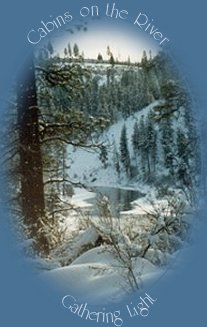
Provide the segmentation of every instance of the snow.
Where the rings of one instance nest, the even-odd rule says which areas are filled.
[[[129,140],[131,140],[133,131],[134,124],[136,120],[139,120],[142,116],[145,117],[148,115],[151,110],[159,104],[160,104],[160,101],[155,101],[146,107],[130,116],[126,119],[122,119],[118,122],[114,124],[106,131],[104,136],[106,140],[110,140],[110,141],[114,139],[114,142],[115,140],[117,146],[119,146],[119,142],[122,128],[125,123],[127,130],[128,141]]]
[[[127,211],[121,212],[122,214],[129,215],[146,215],[148,213],[153,212],[153,208],[152,204],[151,204],[147,201],[146,197],[142,198],[141,198],[132,202],[133,206],[133,209]]]
[[[26,260],[26,263],[30,264],[34,270],[39,271],[37,272],[44,271],[49,271],[54,270],[60,267],[60,264],[55,260],[50,259],[46,258],[44,258],[44,259],[37,256],[33,258],[32,257],[28,257]]]
[[[90,207],[93,205],[89,203],[86,201],[96,196],[96,194],[84,188],[76,188],[78,187],[74,188],[74,195],[73,195],[70,203],[75,207],[81,208]]]
[[[154,102],[146,107],[130,116],[126,119],[121,119],[116,123],[110,126],[99,138],[99,142],[107,146],[108,156],[108,160],[109,164],[106,170],[99,159],[99,153],[96,151],[79,148],[75,149],[71,146],[68,147],[68,163],[70,167],[70,176],[73,180],[77,179],[77,181],[87,185],[88,186],[111,186],[121,188],[130,188],[135,189],[137,186],[137,182],[131,184],[127,178],[118,178],[113,164],[114,162],[113,155],[114,157],[114,146],[119,150],[120,137],[122,128],[124,124],[126,125],[128,142],[131,142],[133,131],[134,123],[142,117],[146,117],[161,101],[160,100]],[[129,147],[131,153],[130,154],[132,157],[132,147]]]
[[[74,187],[74,195],[69,199],[73,208],[65,222],[68,228],[68,242],[64,247],[63,261],[68,263],[63,267],[59,267],[43,273],[43,278],[49,279],[52,283],[60,287],[65,293],[69,292],[81,300],[96,304],[118,302],[131,292],[128,270],[114,249],[110,236],[117,242],[120,249],[137,256],[131,259],[134,275],[140,289],[146,288],[164,273],[163,266],[168,264],[174,257],[166,250],[161,251],[156,244],[160,242],[160,235],[153,234],[152,223],[149,217],[149,213],[156,214],[156,209],[159,214],[155,224],[157,228],[165,225],[165,218],[171,214],[168,210],[168,202],[166,198],[158,199],[155,186],[145,184],[136,178],[132,180],[122,174],[118,177],[114,164],[114,149],[119,149],[121,130],[126,124],[128,144],[131,142],[135,122],[148,115],[161,101],[156,101],[145,108],[135,113],[126,119],[121,119],[109,127],[99,137],[98,141],[107,146],[108,160],[106,170],[99,158],[99,153],[90,149],[68,147],[68,155],[69,177],[75,182],[84,184],[87,188]],[[97,214],[91,215],[95,201],[90,201],[97,196],[89,188],[102,187],[139,191],[144,195],[134,201],[130,210],[121,211],[119,227],[117,217],[111,218],[111,223],[106,219],[101,221]],[[159,174],[167,176],[167,170],[163,168],[160,132],[158,134],[158,156]],[[176,129],[180,128],[184,123],[182,115],[174,123],[174,135],[176,135]],[[133,148],[129,146],[130,157],[133,157]],[[102,245],[98,247],[99,240],[104,234]],[[143,249],[148,249],[145,254],[145,258],[140,257],[143,253]],[[162,241],[165,240],[165,235],[162,235]],[[85,214],[85,222],[81,221]]]
[[[95,229],[91,227],[92,228],[89,228],[81,234],[82,235],[78,238],[77,242],[74,242],[74,244],[76,248],[84,246],[90,243],[95,243],[98,237],[98,235]]]
[[[93,199],[96,195],[95,193],[88,190],[84,188],[76,187],[74,188],[73,189],[74,193],[72,197],[68,199],[67,197],[62,200],[64,200],[69,202],[73,209],[70,210],[70,215],[66,218],[64,223],[68,231],[68,234],[70,234],[70,237],[77,234],[77,230],[79,230],[81,226],[80,225],[80,218],[82,210],[89,210],[92,206],[92,204],[88,202],[89,199]]]
[[[119,152],[120,144],[120,137],[123,126],[125,124],[127,132],[128,145],[131,159],[133,159],[134,154],[132,144],[131,142],[134,129],[134,125],[136,121],[140,121],[141,117],[146,118],[150,112],[154,112],[154,108],[163,103],[163,100],[159,100],[154,102],[133,114],[126,119],[121,119],[117,122],[113,124],[100,135],[98,141],[106,146],[108,154],[107,168],[105,169],[99,157],[99,152],[91,149],[75,148],[71,146],[68,147],[68,161],[70,178],[87,186],[106,187],[115,187],[121,189],[139,190],[143,193],[154,193],[154,189],[143,183],[138,176],[130,180],[126,175],[121,172],[120,176],[118,176],[115,166],[115,148],[117,152]],[[156,174],[158,179],[164,177],[168,178],[169,172],[164,166],[163,159],[163,150],[161,144],[161,137],[162,137],[159,124],[155,122],[155,128],[157,131],[157,170]],[[173,128],[174,142],[176,145],[176,131],[181,128],[184,131],[186,131],[185,124],[182,111],[181,113],[177,118],[173,119]],[[139,208],[139,212],[141,213],[141,208]]]
[[[70,292],[81,300],[88,301],[92,304],[101,304],[120,301],[128,292],[129,286],[120,262],[115,255],[102,246],[89,250],[78,258],[69,266],[52,270],[43,274],[43,278],[49,279],[53,283],[63,289],[65,293]],[[153,280],[158,278],[163,272],[162,270],[157,268],[147,260],[142,258],[136,258],[134,264],[134,268],[137,276],[140,276],[139,285],[141,287],[147,287]]]
[[[99,235],[95,229],[96,228],[90,227],[83,231],[80,231],[78,235],[71,241],[73,242],[69,241],[64,247],[64,252],[65,254],[64,259],[63,257],[63,253],[62,255],[62,259],[66,262],[71,262],[80,255],[84,252],[88,250],[90,248],[94,247],[99,237]]]

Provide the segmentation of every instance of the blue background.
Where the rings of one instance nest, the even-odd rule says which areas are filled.
[[[93,326],[96,322],[88,322],[71,314],[61,306],[61,297],[66,294],[60,294],[48,285],[38,280],[28,264],[22,262],[22,258],[18,256],[15,239],[11,232],[6,205],[1,204],[0,250],[0,326],[19,326],[23,327],[30,326],[67,326],[73,324],[84,326]],[[207,25],[205,2],[201,0],[192,1],[182,0],[167,1],[163,0],[126,1],[116,1],[116,4],[132,13],[143,11],[153,18],[162,31],[170,38],[170,50],[177,62],[179,68],[186,77],[198,103],[197,115],[202,121],[205,130],[207,123],[207,88],[206,41]],[[207,283],[207,265],[206,246],[207,242],[206,214],[205,205],[203,210],[196,219],[202,218],[198,225],[196,233],[196,244],[185,259],[183,265],[172,275],[167,274],[148,291],[150,295],[159,298],[150,311],[150,316],[146,318],[139,318],[128,319],[126,316],[124,326],[158,326],[162,327],[181,326],[204,326],[207,322],[206,311]],[[41,20],[48,19],[50,14],[56,16],[69,10],[78,16],[78,8],[91,5],[106,6],[107,0],[50,1],[46,0],[24,1],[26,0],[12,1],[1,1],[0,8],[0,42],[1,46],[0,57],[0,97],[1,113],[6,107],[5,100],[14,78],[15,74],[29,53],[30,47],[26,38],[26,33],[33,27],[37,27]],[[1,194],[4,194],[4,186],[2,181],[0,188]]]

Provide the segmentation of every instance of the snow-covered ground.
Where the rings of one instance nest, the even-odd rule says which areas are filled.
[[[107,245],[103,245],[95,246],[100,234],[92,227],[89,228],[81,231],[73,240],[66,249],[66,257],[72,262],[66,266],[53,269],[42,274],[43,278],[55,285],[66,293],[70,292],[81,300],[86,301],[92,304],[102,304],[120,301],[132,291],[128,277],[128,271],[123,262],[111,246]],[[137,257],[132,259],[133,271],[140,289],[148,287],[160,277],[165,271],[167,267],[159,267],[154,265],[146,258]],[[142,212],[141,204],[146,205],[143,199],[135,201],[134,209],[127,212],[121,212],[121,224],[124,229],[124,224],[136,232],[141,233],[148,228],[146,218],[142,215],[144,208]],[[86,209],[90,209],[88,200],[94,197],[94,193],[88,191],[80,188],[75,188],[75,193],[72,199],[73,205]],[[77,223],[78,215],[76,214],[67,218],[66,223],[71,232],[71,224],[73,224],[72,231]],[[148,257],[151,259],[155,254],[154,250],[149,250]],[[79,254],[83,249],[83,254]],[[107,226],[103,227],[107,230]],[[116,225],[116,221],[113,223]]]
[[[124,251],[128,256],[128,251],[135,251],[136,255],[130,257],[133,273],[139,288],[144,288],[161,276],[166,269],[166,265],[174,255],[160,250],[158,243],[159,239],[156,233],[153,234],[151,226],[153,218],[150,220],[148,213],[160,210],[159,220],[155,222],[158,231],[165,223],[163,216],[168,217],[169,204],[165,198],[157,200],[155,187],[145,184],[137,179],[131,180],[122,174],[118,177],[114,165],[114,150],[119,149],[121,132],[124,124],[126,125],[128,142],[131,142],[135,122],[143,116],[145,117],[161,102],[157,101],[126,119],[122,119],[108,128],[99,138],[100,143],[107,145],[108,159],[107,169],[99,158],[99,153],[89,149],[68,147],[68,160],[70,180],[83,184],[89,188],[74,187],[74,194],[70,200],[73,209],[65,220],[68,236],[68,242],[64,247],[64,251],[60,250],[58,255],[63,256],[63,261],[68,263],[63,267],[59,267],[43,273],[43,277],[60,287],[65,293],[72,291],[80,299],[97,304],[119,301],[133,290],[130,279],[134,276],[129,275],[129,262],[127,265],[123,255]],[[139,191],[143,195],[132,201],[130,209],[121,211],[119,225],[116,217],[101,220],[98,216],[89,217],[97,199],[94,187],[105,187],[119,189]],[[113,241],[116,240],[119,247],[124,249],[120,258]],[[141,247],[146,248],[148,243],[150,245],[144,258],[143,251],[139,252]],[[133,154],[132,145],[129,149],[131,157]],[[112,242],[107,237],[111,232]],[[168,237],[162,235],[162,242]],[[161,166],[161,174],[166,173]],[[156,259],[161,265],[155,263]],[[182,123],[180,119],[178,126]]]
[[[93,205],[86,201],[96,196],[96,194],[84,188],[76,187],[78,188],[74,188],[74,194],[70,202],[74,207],[81,208],[91,207]]]
[[[107,248],[102,246],[95,248],[88,251],[75,260],[72,264],[66,267],[54,269],[48,272],[44,273],[42,277],[50,281],[62,289],[65,293],[73,291],[73,294],[82,300],[90,302],[92,304],[102,304],[119,301],[130,292],[127,279],[120,262]],[[154,280],[160,277],[163,272],[163,270],[157,268],[147,260],[143,258],[136,258],[134,261],[134,268],[140,288],[149,286]]]

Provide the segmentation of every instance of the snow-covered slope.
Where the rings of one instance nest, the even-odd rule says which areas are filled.
[[[120,301],[127,293],[127,288],[129,291],[129,285],[125,275],[122,270],[118,268],[120,264],[119,260],[110,252],[101,246],[102,247],[95,248],[88,251],[75,260],[72,264],[66,267],[54,269],[43,274],[42,276],[64,290],[64,293],[71,292],[81,300],[90,302],[92,304],[101,304]],[[155,279],[159,277],[163,272],[162,270],[157,268],[146,259],[137,257],[134,262],[134,270],[137,276],[141,276],[139,280],[140,286],[145,287]]]
[[[157,108],[167,106],[164,100],[153,102],[148,106],[132,114],[126,119],[121,119],[107,128],[99,136],[95,135],[98,143],[105,146],[107,150],[107,155],[104,160],[100,156],[100,152],[88,147],[84,149],[68,146],[68,171],[70,180],[77,182],[80,187],[74,188],[74,194],[70,199],[72,206],[80,210],[69,215],[65,220],[68,231],[69,240],[63,247],[64,258],[61,263],[66,266],[43,273],[45,278],[51,280],[54,284],[59,286],[66,292],[91,303],[100,304],[119,301],[137,286],[142,288],[147,286],[161,275],[172,258],[173,251],[177,251],[184,242],[185,224],[181,224],[183,217],[186,198],[174,182],[168,181],[176,178],[178,170],[174,165],[174,161],[168,162],[169,156],[173,156],[178,151],[179,147],[177,136],[179,129],[183,134],[187,133],[182,107],[170,114],[170,119],[164,119],[164,123],[159,120],[155,119]],[[125,135],[130,161],[130,168],[136,171],[132,174],[128,173],[122,159],[121,143],[124,127],[126,131]],[[125,202],[120,193],[115,197],[116,190],[141,191],[133,199],[127,195],[127,200],[132,205],[128,208],[121,209],[118,215],[114,207],[119,210],[121,202]],[[135,123],[139,124],[139,129],[143,131],[147,127],[142,143],[142,150],[138,143],[138,155],[133,143],[135,132]],[[166,177],[164,186],[168,188],[168,192],[163,188],[161,193],[156,184],[160,177]],[[110,196],[100,193],[102,197],[98,198],[99,194],[103,188],[110,188]],[[171,225],[180,231],[180,237],[173,235]],[[150,149],[150,145],[150,131],[155,137]],[[156,158],[153,163],[153,147],[156,148]],[[117,153],[120,167],[118,172],[116,165]],[[175,159],[177,167],[182,156]],[[171,163],[175,169],[170,176]],[[88,191],[81,187],[81,183],[88,187]],[[76,234],[73,239],[71,231],[75,231],[76,226]],[[100,210],[92,210],[96,206]],[[144,165],[148,165],[146,171]],[[165,134],[167,128],[169,132]],[[134,273],[130,275],[130,271]]]
[[[118,177],[115,169],[114,162],[115,148],[119,152],[120,143],[120,139],[122,128],[125,123],[127,130],[127,138],[129,146],[130,156],[133,157],[133,150],[131,145],[131,141],[133,132],[133,128],[136,121],[139,121],[142,116],[145,118],[154,108],[162,102],[160,101],[156,101],[132,115],[126,119],[121,119],[116,123],[110,126],[99,138],[99,143],[106,145],[108,154],[108,164],[106,169],[104,169],[103,164],[99,158],[99,152],[91,149],[75,148],[75,149],[71,146],[68,147],[68,162],[70,167],[69,171],[70,177],[74,180],[81,182],[86,185],[106,186],[125,187],[129,186],[133,187],[137,187],[137,183],[135,185],[124,176]]]

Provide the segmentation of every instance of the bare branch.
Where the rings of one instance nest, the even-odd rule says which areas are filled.
[[[100,150],[101,145],[102,144],[98,143],[85,144],[81,142],[74,142],[61,137],[50,137],[52,138],[47,138],[43,139],[41,143],[45,143],[49,142],[58,141],[66,144],[71,145],[75,147],[86,148],[99,148]]]
[[[44,185],[55,183],[62,183],[66,182],[70,184],[78,187],[82,187],[86,188],[86,186],[82,183],[78,182],[74,182],[70,180],[63,178],[59,179],[51,179],[44,182]]]

